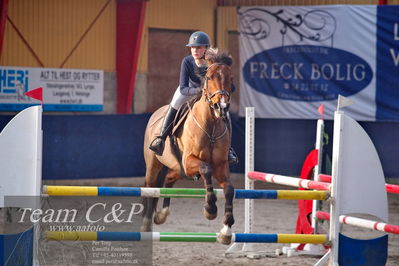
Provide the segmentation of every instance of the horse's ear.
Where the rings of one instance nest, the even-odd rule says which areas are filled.
[[[205,56],[205,60],[207,61],[208,65],[210,65],[216,62],[217,54],[218,54],[218,50],[217,48],[213,48],[211,47],[207,49]]]

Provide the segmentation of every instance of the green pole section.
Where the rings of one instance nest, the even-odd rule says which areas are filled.
[[[203,197],[207,194],[206,193],[205,189],[196,189],[176,188],[160,188],[160,193],[161,197],[169,197],[173,196],[173,198],[181,198],[205,198]]]
[[[217,234],[215,233],[190,233],[174,232],[162,233],[161,231],[160,236],[160,241],[183,242],[216,242],[217,240]]]

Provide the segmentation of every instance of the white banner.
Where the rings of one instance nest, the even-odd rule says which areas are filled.
[[[25,108],[29,106],[40,102],[24,95],[25,92],[41,87],[43,88],[43,107],[45,111],[102,111],[103,105],[103,90],[104,84],[103,71],[97,70],[67,69],[41,68],[7,67],[0,67],[0,110],[7,111],[17,111]]]
[[[240,83],[240,115],[244,115],[245,106],[256,106],[256,117],[271,118],[293,118],[318,119],[317,107],[321,104],[325,104],[325,117],[331,120],[336,109],[338,95],[342,95],[350,99],[354,104],[345,108],[347,114],[357,120],[393,119],[399,121],[399,108],[392,100],[392,84],[386,84],[386,80],[398,80],[398,69],[395,65],[395,54],[399,52],[393,49],[398,46],[394,31],[399,15],[399,8],[395,6],[384,7],[370,6],[291,6],[241,7],[238,12],[239,17],[241,78]],[[399,92],[394,95],[399,101]]]

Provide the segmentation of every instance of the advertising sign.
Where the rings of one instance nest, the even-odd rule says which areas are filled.
[[[245,106],[256,106],[256,117],[271,118],[298,118],[313,119],[318,118],[317,108],[322,102],[325,106],[326,118],[331,119],[336,108],[338,95],[348,97],[354,104],[344,110],[356,120],[399,120],[399,32],[399,6],[343,6],[299,6],[243,7],[239,8],[241,82],[240,87],[240,114],[243,115]]]
[[[39,87],[43,87],[43,102],[45,111],[102,111],[103,105],[103,71],[95,70],[67,69],[37,68],[9,67],[0,66],[0,111],[17,111],[40,102],[24,95],[25,92],[30,91]]]

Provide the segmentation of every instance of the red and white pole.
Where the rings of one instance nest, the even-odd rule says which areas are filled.
[[[251,179],[258,180],[266,182],[273,183],[290,186],[308,189],[313,189],[320,190],[329,191],[330,189],[331,184],[323,182],[313,181],[305,179],[301,179],[293,177],[278,175],[273,174],[269,174],[261,172],[252,171],[248,173],[248,177]]]
[[[389,193],[399,194],[399,185],[389,184],[385,184],[386,190]],[[331,183],[331,179],[332,179],[330,175],[320,174],[319,176],[319,180],[323,182],[330,183]]]
[[[339,219],[340,223],[369,229],[374,230],[395,234],[399,234],[399,226],[370,220],[342,215],[340,215]],[[326,212],[319,211],[315,214],[317,218],[323,220],[330,220],[330,214]]]

